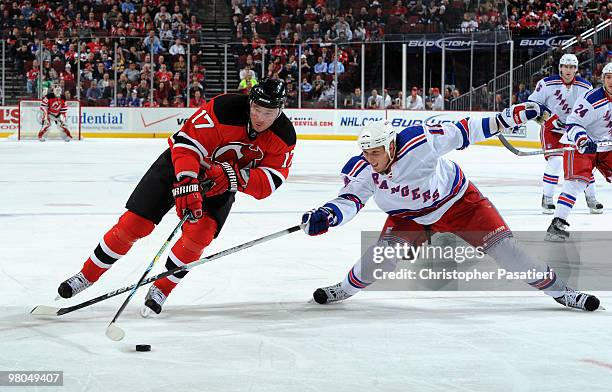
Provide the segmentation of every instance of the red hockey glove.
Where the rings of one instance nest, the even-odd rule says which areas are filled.
[[[248,181],[248,169],[240,170],[235,164],[233,165],[227,162],[222,162],[218,163],[214,162],[205,171],[206,178],[211,179],[215,184],[206,192],[206,196],[209,197],[219,195],[227,191],[232,192],[236,192],[245,188]]]
[[[189,220],[193,222],[202,217],[203,211],[202,196],[200,192],[200,184],[198,178],[188,177],[182,177],[174,185],[172,192],[175,199],[176,210],[179,218],[182,219],[187,212],[191,212],[192,219]]]
[[[544,122],[544,128],[545,132],[551,132],[549,131],[558,132],[562,132],[565,127],[565,123],[564,125],[559,119],[558,115],[554,114],[549,119]]]

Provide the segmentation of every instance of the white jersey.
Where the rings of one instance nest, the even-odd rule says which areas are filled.
[[[567,117],[571,112],[575,102],[587,92],[592,89],[592,85],[584,79],[578,76],[568,85],[564,83],[560,75],[554,75],[542,79],[537,83],[535,91],[529,96],[528,100],[540,103],[550,109],[553,114],[556,114],[563,123],[567,123]],[[565,133],[561,129],[558,133]]]
[[[573,111],[567,118],[567,124],[568,139],[574,143],[580,135],[585,133],[597,142],[606,141],[612,141],[612,97],[607,94],[602,86],[589,92],[577,100],[574,106]],[[598,152],[608,151],[612,151],[612,146],[606,147],[598,147]]]
[[[337,218],[334,225],[338,226],[353,219],[372,195],[378,207],[391,216],[413,220],[424,225],[432,224],[439,220],[465,192],[468,186],[468,181],[458,164],[441,157],[454,149],[464,149],[470,144],[492,136],[490,125],[496,119],[487,117],[479,119],[464,118],[458,122],[429,126],[418,125],[405,128],[396,136],[397,157],[386,174],[376,173],[362,155],[351,158],[341,171],[345,186],[339,191],[339,196],[324,205],[333,210]]]

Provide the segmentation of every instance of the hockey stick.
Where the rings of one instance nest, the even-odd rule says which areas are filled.
[[[175,228],[170,234],[162,246],[153,259],[149,264],[140,278],[120,307],[107,327],[105,333],[108,338],[115,341],[118,341],[123,339],[125,335],[125,331],[116,325],[117,320],[124,310],[136,292],[140,284],[146,277],[153,267],[154,265],[164,252],[170,243],[172,239],[180,230],[186,221],[192,217],[191,212],[187,212]]]
[[[518,156],[529,156],[540,155],[548,153],[557,153],[559,152],[575,150],[574,146],[554,149],[544,150],[526,151],[522,151],[513,146],[500,132],[497,136],[503,145],[510,151],[514,154]],[[606,141],[602,142],[597,142],[597,147],[605,147],[612,146],[612,141]]]
[[[164,272],[148,278],[137,284],[120,288],[84,302],[68,307],[60,308],[42,305],[36,306],[30,313],[35,315],[56,316],[60,316],[83,308],[105,300],[140,286],[148,284],[164,277],[172,275],[178,272],[189,270],[197,266],[236,252],[252,247],[252,246],[266,242],[300,230],[303,226],[297,225],[233,247],[219,252],[191,263]]]

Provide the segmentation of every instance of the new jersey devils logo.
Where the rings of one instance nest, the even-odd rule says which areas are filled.
[[[217,148],[212,155],[214,161],[221,162],[237,163],[239,168],[250,168],[258,166],[259,162],[263,159],[264,155],[263,151],[258,146],[237,142],[233,142]]]

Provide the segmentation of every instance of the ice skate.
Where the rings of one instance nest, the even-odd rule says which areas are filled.
[[[548,197],[544,195],[542,197],[542,213],[548,215],[554,214],[555,211],[555,207],[554,202],[552,197]]]
[[[342,301],[351,297],[341,286],[341,283],[337,283],[337,284],[330,286],[322,288],[318,288],[313,294],[313,298],[316,303],[321,304],[327,304]]]
[[[141,316],[145,318],[152,317],[153,313],[158,314],[161,312],[163,303],[164,303],[167,297],[157,286],[151,285],[149,290],[145,299],[144,305],[141,310]]]
[[[604,208],[602,204],[594,198],[589,198],[587,195],[586,199],[587,205],[591,214],[603,214],[603,208]]]
[[[568,231],[566,230],[569,225],[569,223],[563,219],[559,218],[560,217],[555,217],[551,223],[547,230],[547,235],[546,233],[545,241],[554,242],[564,242],[570,235]]]
[[[81,271],[75,275],[60,284],[58,288],[58,293],[60,297],[65,298],[70,298],[79,293],[94,284],[87,279],[86,279]]]
[[[599,308],[600,302],[598,298],[592,295],[584,293],[568,288],[566,288],[565,292],[561,297],[554,298],[556,302],[560,303],[560,304],[570,308],[574,308],[589,311],[594,311]]]

